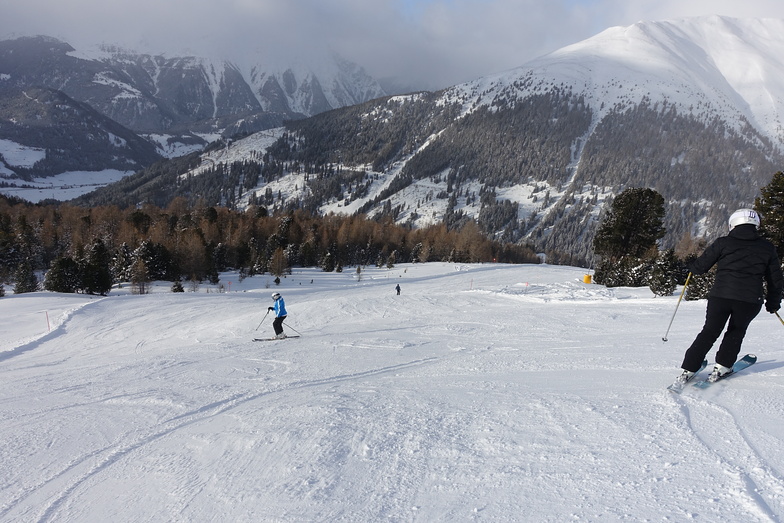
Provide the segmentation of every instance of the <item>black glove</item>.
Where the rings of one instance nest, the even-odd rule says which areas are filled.
[[[275,309],[272,307],[268,307],[268,311],[272,311]]]
[[[780,308],[780,303],[773,303],[769,301],[767,301],[765,307],[768,312],[772,314],[777,312]]]

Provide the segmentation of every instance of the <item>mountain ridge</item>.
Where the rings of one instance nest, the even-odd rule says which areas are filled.
[[[599,56],[605,69],[594,68],[587,77],[572,75],[573,84],[584,83],[581,91],[589,95],[602,88],[606,92],[595,98],[606,103],[636,95],[637,102],[647,94],[642,87],[625,85],[623,89],[613,90],[623,80],[624,67],[635,70],[634,81],[646,75],[655,75],[660,96],[680,104],[685,97],[682,90],[692,88],[718,108],[730,106],[735,109],[746,109],[740,113],[760,131],[777,141],[779,148],[784,142],[781,131],[781,114],[784,109],[784,75],[769,73],[784,70],[784,61],[780,58],[784,53],[784,19],[739,19],[715,15],[658,22],[640,22],[631,26],[610,28],[593,37],[528,62],[523,68],[543,76],[549,74],[555,80],[566,80],[572,71],[584,71],[596,63]],[[615,67],[606,67],[615,60]],[[610,77],[601,75],[609,71]],[[691,105],[693,99],[683,105]]]
[[[784,79],[774,76],[746,85],[741,81],[749,75],[723,75],[737,63],[751,64],[762,72],[764,60],[784,51],[784,20],[744,20],[715,16],[661,22],[639,23],[626,28],[611,28],[594,37],[536,59],[521,67],[434,93],[430,106],[435,116],[445,106],[460,106],[460,116],[427,136],[420,136],[418,149],[401,147],[388,161],[367,166],[374,176],[390,178],[384,188],[359,198],[366,203],[358,208],[373,217],[392,213],[399,222],[427,224],[423,212],[409,209],[427,197],[412,195],[417,178],[435,181],[436,192],[443,195],[436,223],[462,212],[475,219],[512,212],[500,209],[504,201],[517,203],[516,217],[486,226],[487,232],[533,243],[545,250],[562,250],[589,262],[591,237],[602,211],[624,187],[637,185],[655,188],[665,195],[669,209],[667,246],[673,246],[683,235],[711,236],[722,230],[728,207],[751,205],[759,189],[782,164],[782,139],[778,124],[784,103]],[[496,145],[508,131],[523,135],[539,124],[540,134],[517,140],[520,155],[532,158],[524,162],[508,161],[500,168],[513,173],[507,176],[488,166],[499,157],[516,154]],[[416,97],[394,97],[371,104],[372,109],[358,119],[366,122],[398,113],[393,106],[420,103]],[[482,144],[451,148],[444,142],[460,140],[459,135],[478,131],[494,118],[493,131]],[[472,166],[465,159],[490,149],[496,151],[461,180],[462,173]],[[556,120],[585,113],[564,127],[548,126],[544,111]],[[321,212],[340,212],[343,207],[334,198],[319,205]],[[351,161],[337,161],[347,151],[335,149],[332,160],[348,169]],[[569,131],[569,137],[558,146],[553,134]],[[396,184],[408,188],[408,197],[388,189]],[[307,122],[292,123],[288,129],[301,133]],[[529,105],[518,117],[511,116],[518,104]],[[479,194],[489,190],[495,195],[482,203]],[[423,169],[429,155],[436,169]],[[350,127],[336,133],[348,140]],[[543,143],[551,143],[537,152],[535,142]],[[759,102],[762,93],[768,93],[768,103]],[[759,35],[777,34],[770,42]],[[304,146],[315,137],[307,133]]]
[[[628,187],[650,187],[663,194],[667,207],[665,249],[688,237],[713,237],[725,229],[726,217],[733,208],[749,205],[784,162],[779,125],[784,97],[784,76],[774,73],[784,52],[784,20],[736,19],[715,16],[660,22],[642,22],[626,28],[612,28],[515,69],[435,92],[383,97],[287,123],[285,127],[222,144],[196,158],[135,175],[149,181],[158,176],[169,181],[147,191],[148,182],[120,184],[77,200],[80,205],[156,203],[163,206],[177,196],[233,207],[265,206],[271,211],[301,208],[322,213],[362,213],[374,219],[389,219],[416,227],[440,223],[455,229],[474,219],[487,234],[506,241],[526,243],[569,263],[592,264],[591,242],[599,220],[616,194]],[[746,72],[723,74],[742,63]]]
[[[307,69],[306,65],[270,70],[258,63],[238,65],[226,59],[192,56],[170,56],[145,54],[113,46],[100,46],[89,49],[77,50],[67,43],[47,35],[0,41],[0,83],[7,88],[21,89],[39,87],[57,90],[76,101],[87,105],[154,144],[161,156],[172,157],[198,150],[222,135],[245,134],[282,125],[284,120],[302,118],[344,105],[357,103],[386,93],[362,68],[335,55],[328,55],[335,65],[320,64],[318,73]],[[16,130],[16,139],[23,139],[25,134]],[[89,133],[85,133],[81,141],[90,141]],[[5,169],[13,172],[13,166],[6,165]],[[30,146],[22,141],[20,146]]]

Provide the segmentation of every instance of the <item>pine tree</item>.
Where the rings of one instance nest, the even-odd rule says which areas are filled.
[[[762,217],[760,229],[760,234],[775,245],[778,253],[779,259],[784,263],[784,172],[779,171],[773,175],[771,182],[766,186],[761,189],[761,196],[756,199],[754,208]]]
[[[323,257],[320,264],[323,272],[332,272],[336,269],[337,262],[332,252],[328,251]]]
[[[6,228],[0,222],[0,280],[7,280],[12,274],[12,269],[18,265],[20,252],[15,243],[13,235],[11,234],[10,225]],[[7,222],[11,219],[6,214]],[[0,214],[0,220],[4,216]]]
[[[663,226],[664,208],[664,199],[659,193],[651,189],[632,188],[624,191],[617,196],[596,234],[593,245],[595,254],[602,257],[594,277],[597,283],[609,286],[627,285],[632,286],[648,285],[652,266],[652,261],[658,254],[656,243],[666,232]]]
[[[688,301],[693,301],[707,298],[715,279],[716,268],[714,267],[707,273],[699,275],[692,274],[685,292],[684,299]]]
[[[223,272],[227,270],[228,266],[228,250],[227,246],[223,243],[218,243],[214,248],[212,252],[212,263],[215,268],[216,272]]]
[[[42,267],[43,247],[39,236],[35,227],[31,226],[25,215],[19,215],[17,221],[15,229],[16,235],[14,242],[14,249],[18,250],[21,262],[19,263],[27,263],[32,271],[38,267]]]
[[[596,269],[594,276],[595,281],[607,287],[619,287],[623,286],[632,287],[640,287],[650,285],[650,277],[653,265],[651,261],[647,259],[630,256],[625,256],[615,261],[603,260]]]
[[[649,286],[651,282],[651,276],[655,261],[652,257],[635,258],[630,256],[623,258],[627,265],[625,272],[626,276],[626,286],[635,287],[640,287]]]
[[[111,270],[113,282],[120,283],[130,281],[131,266],[132,266],[134,259],[132,250],[125,241],[120,246],[115,253],[112,259],[111,266]]]
[[[663,218],[665,213],[663,196],[656,191],[651,189],[632,188],[624,191],[617,196],[605,218],[597,231],[594,241],[594,252],[604,258],[619,259],[624,256],[629,256],[641,258],[649,251],[656,246],[656,242],[664,236]]]
[[[79,266],[75,260],[67,255],[54,260],[46,274],[44,280],[44,288],[49,291],[53,292],[68,293],[74,293],[81,289],[82,285]]]
[[[38,291],[38,281],[31,264],[28,260],[24,260],[17,268],[14,279],[15,286],[14,287],[14,294],[20,294]]]
[[[660,254],[656,260],[652,271],[649,286],[652,292],[657,296],[671,296],[675,290],[678,284],[680,268],[680,263],[675,254],[674,249],[668,249]]]
[[[608,259],[606,260],[602,260],[597,267],[594,274],[594,281],[599,284],[604,285],[607,287],[619,287],[625,285],[625,277],[618,263]]]
[[[85,293],[105,295],[111,289],[112,283],[112,278],[110,266],[110,255],[102,240],[96,239],[88,248],[80,265],[82,288]]]
[[[145,240],[131,253],[134,260],[140,259],[144,262],[148,276],[150,281],[157,280],[165,280],[170,281],[174,280],[179,273],[178,269],[173,261],[170,253],[164,245],[147,240]],[[204,258],[204,250],[202,246],[198,253]]]
[[[423,250],[423,246],[421,242],[418,242],[413,248],[411,251],[411,260],[409,260],[413,263],[416,263],[420,261],[419,258]]]

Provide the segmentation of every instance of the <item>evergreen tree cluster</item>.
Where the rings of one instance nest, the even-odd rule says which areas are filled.
[[[611,208],[606,214],[601,227],[594,238],[594,251],[610,263],[616,263],[623,257],[643,258],[649,250],[656,248],[657,241],[664,236],[665,230],[663,226],[664,208],[664,200],[662,195],[652,189],[632,188],[621,192],[613,202]]]
[[[658,243],[665,233],[663,223],[665,208],[663,197],[654,189],[630,188],[619,194],[612,203],[596,233],[593,244],[594,252],[601,258],[594,275],[595,282],[610,287],[626,286],[633,287],[648,286],[655,295],[662,296],[671,295],[679,284],[684,284],[688,274],[684,262],[676,254],[675,248],[659,251]]]
[[[777,248],[777,252],[780,260],[784,263],[784,172],[780,171],[775,173],[770,183],[762,188],[760,196],[755,201],[754,208],[758,211],[761,217],[760,235],[772,242]]]
[[[716,267],[714,267],[707,273],[699,275],[692,274],[689,280],[689,284],[686,288],[684,299],[688,301],[692,301],[707,298],[715,280]]]
[[[100,238],[95,238],[86,248],[77,250],[74,256],[68,255],[61,255],[52,261],[44,279],[43,285],[45,289],[56,292],[71,293],[77,292],[104,295],[111,289],[113,280],[110,268],[110,254]]]
[[[301,210],[277,213],[271,216],[261,208],[254,207],[244,212],[213,206],[191,207],[184,198],[175,199],[166,209],[150,205],[122,210],[114,205],[87,209],[66,204],[30,204],[17,199],[0,197],[0,282],[15,282],[15,292],[29,292],[40,288],[36,273],[45,272],[43,286],[52,291],[106,294],[114,283],[129,282],[142,294],[148,281],[161,280],[176,282],[183,280],[218,282],[218,272],[238,268],[244,277],[264,273],[283,276],[294,266],[321,267],[325,270],[340,270],[344,267],[368,265],[390,266],[395,263],[428,261],[538,263],[535,253],[526,247],[489,240],[472,222],[458,230],[449,230],[443,225],[413,231],[388,220],[373,221],[361,216],[316,216]]]
[[[715,267],[706,274],[689,276],[687,265],[703,251],[707,243],[704,239],[695,242],[687,233],[678,245],[680,255],[672,248],[660,251],[657,243],[664,236],[664,201],[661,195],[653,189],[632,188],[624,191],[616,197],[598,229],[593,242],[594,251],[601,259],[594,276],[596,282],[610,287],[621,286],[649,286],[655,295],[666,296],[673,293],[677,285],[688,283],[685,294],[687,300],[701,299],[707,297],[715,278]],[[784,173],[776,172],[769,184],[761,188],[761,196],[756,199],[755,210],[763,216],[760,233],[775,245],[783,266],[784,238],[781,233],[784,221]]]

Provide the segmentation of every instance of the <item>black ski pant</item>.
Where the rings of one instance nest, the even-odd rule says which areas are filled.
[[[762,304],[758,304],[723,298],[708,298],[705,323],[702,330],[697,336],[685,355],[682,366],[683,369],[696,372],[729,320],[727,329],[715,358],[716,363],[730,368],[736,361],[749,324],[760,312]]]
[[[283,328],[282,325],[287,316],[283,315],[285,316],[280,316],[275,318],[273,322],[273,326],[275,334],[276,335],[278,335],[283,332]]]

